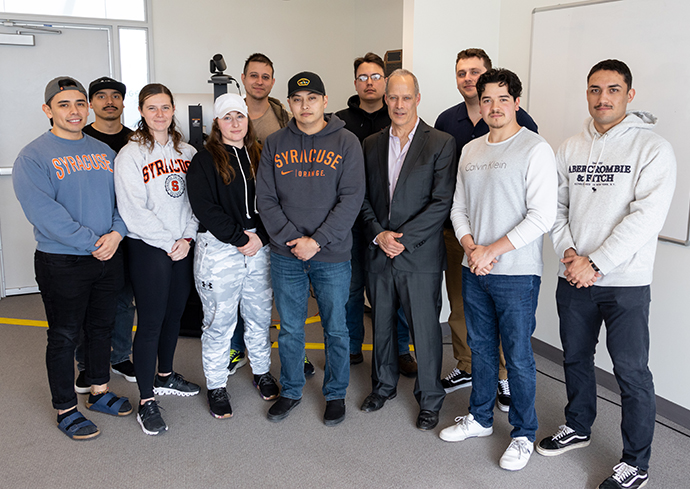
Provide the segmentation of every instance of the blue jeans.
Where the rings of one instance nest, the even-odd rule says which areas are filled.
[[[364,268],[366,244],[364,240],[362,225],[358,219],[352,229],[353,243],[351,254],[351,262],[352,274],[348,301],[346,305],[346,317],[350,340],[349,345],[351,355],[361,353],[364,336],[364,325],[363,321],[364,309],[365,272]],[[410,338],[409,329],[402,306],[397,311],[398,317],[398,355],[409,353]]]
[[[290,399],[300,399],[305,382],[304,369],[305,345],[305,324],[307,313],[310,282],[314,290],[321,317],[321,323],[324,330],[325,360],[324,379],[322,391],[327,400],[344,399],[349,381],[349,337],[345,317],[345,309],[351,276],[350,262],[331,263],[312,260],[306,261],[271,253],[271,274],[276,306],[280,316],[281,326],[278,339],[281,364],[280,382],[282,386],[282,397]]]
[[[494,406],[497,393],[499,355],[499,342],[502,343],[511,391],[511,405],[509,413],[509,422],[514,427],[510,434],[512,438],[524,436],[534,443],[538,424],[535,407],[536,383],[536,368],[531,345],[531,337],[536,325],[535,315],[541,279],[535,275],[495,275],[477,276],[465,268],[462,274],[462,290],[468,334],[468,341],[472,354],[472,392],[470,398],[470,412],[483,427],[492,427]]]
[[[649,339],[648,320],[649,316],[650,286],[624,287],[603,287],[596,286],[578,289],[569,285],[565,279],[559,278],[556,294],[557,307],[560,321],[560,332],[564,353],[564,368],[568,401],[565,411],[567,425],[580,434],[589,435],[596,416],[597,396],[594,357],[602,320],[607,328],[606,346],[612,360],[614,373],[621,391],[623,453],[621,461],[644,470],[648,469],[655,423],[656,406],[652,375],[648,367]]]
[[[237,323],[231,340],[231,344],[230,348],[239,352],[243,353],[246,349],[244,338],[245,327],[244,320],[240,314],[238,314],[237,319]]]
[[[86,380],[88,384],[106,384],[109,380],[109,369],[108,360],[111,346],[110,342],[114,319],[116,295],[123,285],[123,267],[121,253],[117,252],[109,261],[100,261],[90,255],[82,256],[74,255],[52,254],[36,251],[34,259],[36,278],[41,294],[48,322],[46,360],[48,379],[54,408],[67,410],[78,404],[74,388],[74,354],[80,331],[84,329],[84,345],[86,360]]]

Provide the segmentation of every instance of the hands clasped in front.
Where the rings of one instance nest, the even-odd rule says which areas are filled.
[[[580,288],[592,286],[602,275],[593,269],[589,261],[588,257],[579,256],[573,248],[570,248],[564,252],[564,258],[560,260],[566,267],[564,274],[570,285]]]
[[[493,268],[494,264],[498,261],[496,256],[492,252],[489,246],[476,245],[472,237],[470,234],[463,236],[461,243],[466,255],[471,273],[480,276],[488,275]]]

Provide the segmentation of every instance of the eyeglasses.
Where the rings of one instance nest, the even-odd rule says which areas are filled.
[[[362,74],[356,77],[356,79],[362,82],[367,82],[370,77],[372,81],[377,81],[383,78],[383,75],[378,73],[371,74],[373,75]]]

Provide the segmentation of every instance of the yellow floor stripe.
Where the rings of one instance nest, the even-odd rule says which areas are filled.
[[[0,324],[15,325],[31,326],[48,328],[48,325],[47,321],[35,320],[30,320],[0,317]],[[305,343],[305,348],[312,350],[324,350],[324,343]],[[314,316],[306,319],[306,324],[312,324],[321,320],[319,316]],[[369,344],[362,344],[362,351],[372,351],[373,345]],[[278,348],[278,344],[277,341],[272,343],[272,348]],[[410,345],[410,350],[414,351],[413,345]],[[132,330],[136,331],[136,325]],[[275,326],[280,329],[279,324]]]

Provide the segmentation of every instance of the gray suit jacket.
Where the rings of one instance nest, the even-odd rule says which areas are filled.
[[[442,272],[446,267],[446,254],[443,233],[443,225],[450,212],[455,185],[458,161],[455,152],[455,139],[451,136],[429,126],[421,119],[402,167],[392,200],[389,203],[388,159],[389,131],[385,130],[366,138],[363,144],[366,176],[366,192],[361,214],[365,227],[365,238],[369,244],[365,267],[368,272],[380,273],[384,270],[388,256],[372,241],[381,231],[388,230],[404,234],[399,240],[405,246],[405,250],[391,261],[393,268],[403,271],[429,273]]]

